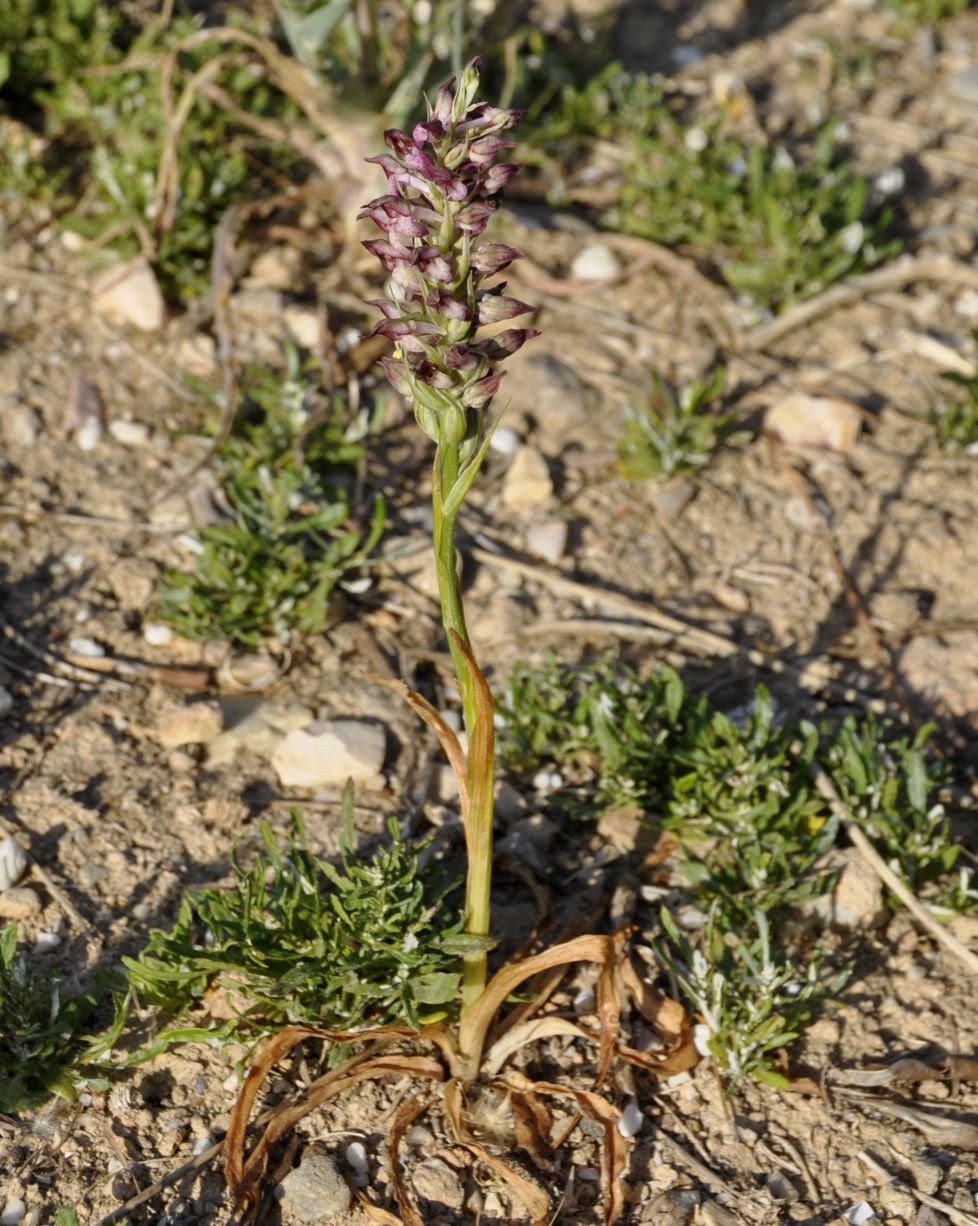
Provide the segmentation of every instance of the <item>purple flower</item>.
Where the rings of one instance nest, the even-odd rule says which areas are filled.
[[[481,283],[520,257],[516,249],[501,243],[483,242],[473,246],[498,207],[499,194],[519,168],[514,164],[494,160],[514,143],[502,134],[512,128],[523,113],[474,102],[479,85],[479,60],[473,60],[458,77],[441,86],[429,106],[427,120],[415,125],[410,134],[392,129],[383,134],[389,152],[366,160],[379,164],[387,177],[387,193],[366,204],[360,212],[384,231],[384,237],[364,244],[390,274],[386,297],[376,303],[384,317],[374,330],[395,342],[394,356],[382,359],[383,370],[399,393],[412,401],[420,424],[435,440],[458,443],[459,423],[466,412],[485,413],[503,377],[494,367],[537,333],[531,329],[509,329],[494,337],[481,340],[477,329],[530,312],[532,306],[503,294],[503,285],[484,290]]]

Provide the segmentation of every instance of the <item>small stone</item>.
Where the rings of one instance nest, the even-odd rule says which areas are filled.
[[[85,636],[75,636],[69,640],[68,649],[70,654],[79,657],[95,659],[102,658],[106,655],[104,647],[93,639]]]
[[[528,446],[522,446],[517,452],[505,476],[501,498],[503,507],[516,512],[532,511],[546,504],[553,497],[554,489],[546,459],[535,449]]]
[[[354,1172],[358,1175],[365,1175],[369,1173],[369,1162],[366,1148],[361,1141],[353,1141],[347,1147],[345,1154],[346,1161]]]
[[[822,863],[825,868],[837,870],[838,874],[834,890],[829,894],[802,903],[802,910],[825,921],[845,928],[862,929],[875,928],[886,922],[888,913],[880,878],[866,862],[856,848],[834,849],[824,857]]]
[[[229,717],[230,727],[208,745],[206,764],[209,769],[227,764],[243,749],[266,759],[270,757],[285,736],[295,730],[309,726],[315,720],[312,712],[299,704],[268,700],[257,705],[246,715],[235,722]]]
[[[950,98],[959,108],[972,114],[978,115],[978,66],[972,66],[957,73],[951,80],[949,87]]]
[[[556,838],[559,828],[555,823],[541,814],[533,815],[514,821],[510,827],[509,833],[517,836],[523,839],[536,850],[540,852],[545,852],[551,849]]]
[[[284,311],[284,319],[286,327],[293,340],[302,347],[312,350],[317,348],[321,341],[322,331],[321,321],[318,312],[313,308],[294,304],[286,307]]]
[[[41,432],[41,421],[39,415],[30,407],[22,405],[16,405],[4,413],[5,432],[10,442],[19,447],[30,448],[37,444]]]
[[[619,1133],[626,1139],[636,1136],[640,1131],[644,1122],[644,1115],[636,1100],[632,1097],[627,1103],[618,1122]]]
[[[795,392],[767,410],[764,420],[765,430],[775,435],[789,446],[826,449],[844,454],[850,451],[858,438],[861,422],[861,411],[851,402],[835,397],[820,397]]]
[[[173,631],[168,625],[161,623],[149,623],[143,627],[143,637],[147,644],[160,647],[169,645],[173,639]]]
[[[509,427],[499,425],[492,435],[489,446],[491,451],[503,456],[513,456],[521,445],[521,440],[516,431]]]
[[[435,1137],[431,1130],[422,1125],[414,1125],[404,1134],[404,1139],[407,1144],[417,1148],[435,1144]]]
[[[464,1202],[464,1190],[456,1172],[441,1158],[431,1157],[418,1164],[412,1173],[412,1183],[417,1194],[424,1199],[449,1209],[460,1210]]]
[[[222,688],[240,693],[253,693],[270,688],[279,680],[282,674],[282,667],[273,657],[262,653],[229,654],[220,664],[217,671],[217,679]]]
[[[196,760],[192,755],[181,749],[175,749],[169,755],[167,760],[170,768],[173,772],[179,774],[192,772],[196,767]]]
[[[101,421],[97,418],[93,417],[87,420],[79,427],[74,436],[75,442],[79,449],[85,453],[94,450],[101,441],[103,429]]]
[[[28,867],[28,857],[19,843],[12,835],[0,842],[0,892],[8,890],[18,882]]]
[[[49,932],[39,932],[32,948],[32,952],[37,955],[47,953],[59,948],[62,942],[61,938],[57,933]]]
[[[350,1189],[332,1156],[313,1148],[303,1158],[298,1167],[288,1173],[279,1187],[282,1205],[303,1222],[323,1222],[332,1220],[349,1211],[352,1200]]]
[[[970,321],[978,319],[978,290],[966,289],[954,301],[954,311],[963,318]]]
[[[163,748],[173,749],[189,744],[203,744],[212,740],[221,733],[223,726],[223,713],[216,703],[200,701],[172,709],[161,716],[157,724],[156,737]]]
[[[24,1217],[27,1211],[25,1202],[21,1199],[17,1198],[12,1198],[7,1201],[2,1212],[0,1212],[0,1226],[18,1226]]]
[[[648,824],[642,820],[642,811],[634,807],[626,807],[609,811],[602,815],[597,825],[597,833],[623,852],[628,853],[645,846],[651,836],[651,829]]]
[[[599,282],[613,279],[621,274],[621,264],[613,250],[606,245],[598,243],[587,246],[574,257],[571,266],[571,275],[574,280],[586,282]]]
[[[939,1163],[925,1156],[918,1156],[911,1161],[911,1174],[917,1189],[927,1195],[936,1195],[943,1178],[943,1170]]]
[[[175,360],[178,367],[200,378],[207,378],[214,374],[217,369],[217,360],[216,343],[213,337],[203,332],[183,339],[176,348]]]
[[[681,1188],[672,1188],[656,1196],[647,1207],[643,1220],[651,1226],[690,1226],[700,1202],[700,1195],[691,1189]]]
[[[695,484],[686,478],[680,477],[653,486],[650,495],[657,512],[665,518],[672,519],[677,518],[692,500],[697,491]]]
[[[386,738],[384,729],[379,725],[351,719],[318,722],[291,732],[281,741],[272,754],[271,763],[282,785],[287,787],[318,788],[344,785],[348,779],[367,787],[377,788],[383,786],[382,769],[386,753]]]
[[[0,718],[6,716],[13,709],[14,703],[13,695],[4,686],[0,685]]]
[[[118,442],[126,446],[137,447],[145,446],[150,438],[150,428],[144,423],[128,419],[113,419],[109,425],[109,434]]]
[[[290,246],[281,246],[267,249],[258,254],[252,262],[246,284],[250,287],[288,291],[294,287],[301,271],[302,255],[297,248]]]
[[[776,1171],[767,1176],[766,1183],[767,1189],[774,1200],[789,1204],[796,1202],[799,1198],[798,1190],[782,1172]]]
[[[94,288],[94,307],[100,314],[118,317],[142,331],[154,331],[162,328],[165,318],[165,303],[153,270],[145,258],[140,257],[124,266],[110,268],[97,282]]]
[[[0,893],[0,918],[13,921],[22,921],[40,913],[42,906],[41,900],[35,891],[27,887],[12,887]]]
[[[568,539],[568,524],[562,520],[549,520],[531,526],[526,532],[525,539],[528,552],[546,562],[555,565],[561,560],[565,553]]]

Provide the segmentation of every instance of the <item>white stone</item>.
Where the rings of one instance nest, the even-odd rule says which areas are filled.
[[[863,1226],[867,1223],[875,1222],[880,1220],[870,1204],[863,1199],[843,1212],[842,1216],[844,1221],[850,1226]]]
[[[493,433],[489,446],[491,451],[503,456],[513,456],[521,445],[520,437],[512,428],[505,426],[499,426]]]
[[[68,646],[71,655],[95,659],[105,657],[105,648],[90,637],[77,636],[70,639]]]
[[[548,520],[531,526],[527,531],[525,537],[527,551],[546,562],[555,565],[562,559],[566,550],[568,535],[568,524],[561,520]]]
[[[223,713],[217,704],[204,701],[200,701],[166,711],[159,719],[156,731],[156,738],[163,748],[173,749],[189,744],[201,744],[209,742],[221,733],[223,726]]]
[[[50,952],[60,947],[62,940],[58,934],[51,932],[42,932],[37,935],[32,951],[35,955]]]
[[[0,1226],[18,1226],[24,1217],[27,1211],[25,1202],[21,1199],[17,1198],[12,1198],[7,1201],[2,1212],[0,1212]]]
[[[19,843],[12,835],[0,842],[0,892],[9,889],[17,883],[26,871],[28,864],[28,857]]]
[[[383,728],[375,724],[349,719],[318,722],[291,732],[281,741],[272,754],[271,763],[283,786],[315,789],[343,785],[349,779],[368,787],[383,786],[382,768],[386,751],[386,738]]]
[[[827,449],[843,454],[851,450],[857,440],[861,423],[861,413],[857,406],[846,400],[834,397],[818,397],[799,392],[789,396],[767,410],[764,421],[765,430],[791,446]]]
[[[94,307],[100,314],[117,317],[143,331],[154,331],[161,328],[165,320],[165,303],[153,270],[145,258],[141,257],[122,267],[112,267],[101,276],[94,287]]]
[[[310,725],[315,720],[312,712],[298,704],[269,700],[261,704],[209,743],[205,764],[210,768],[221,766],[233,760],[239,750],[246,750],[264,758],[269,758],[287,734]]]
[[[366,1148],[361,1141],[355,1141],[348,1144],[345,1154],[346,1160],[353,1171],[359,1175],[365,1175],[370,1170]]]
[[[149,645],[156,646],[167,646],[173,641],[173,631],[169,626],[162,623],[149,623],[143,629],[143,638]]]
[[[531,511],[543,506],[553,497],[554,489],[546,460],[536,449],[528,446],[520,446],[505,476],[501,497],[503,506],[511,511]]]
[[[293,304],[286,307],[284,311],[284,321],[291,338],[301,346],[308,349],[314,349],[319,345],[321,338],[321,322],[317,312],[314,308]]]
[[[4,686],[0,686],[0,717],[7,715],[12,710],[14,703],[13,695]]]
[[[604,244],[597,243],[587,246],[574,257],[570,269],[572,278],[577,281],[590,282],[598,282],[612,279],[621,274],[621,265],[617,256],[611,248]]]
[[[115,419],[109,423],[109,432],[116,441],[127,446],[137,447],[146,445],[150,437],[150,428],[144,423],[127,419]]]
[[[77,430],[74,436],[76,444],[81,451],[88,452],[94,450],[101,441],[103,430],[101,421],[95,417],[89,417]]]
[[[43,910],[41,900],[36,892],[28,887],[12,887],[0,893],[0,918],[15,921],[25,921]]]
[[[638,1134],[644,1122],[644,1115],[635,1098],[630,1098],[624,1108],[618,1123],[618,1130],[622,1136],[628,1139]]]

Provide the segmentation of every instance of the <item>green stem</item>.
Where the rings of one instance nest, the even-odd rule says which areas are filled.
[[[437,447],[433,475],[433,535],[443,624],[446,631],[462,703],[465,727],[469,743],[467,758],[467,782],[469,797],[465,915],[465,933],[478,937],[489,937],[493,822],[493,711],[491,695],[471,652],[458,578],[455,539],[455,515],[445,515],[444,500],[459,477],[459,455],[456,447]],[[485,951],[465,956],[463,964],[462,1015],[478,1000],[486,984],[487,958]]]

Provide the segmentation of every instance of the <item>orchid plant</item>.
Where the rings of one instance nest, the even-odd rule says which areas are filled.
[[[532,307],[504,294],[505,283],[485,284],[520,255],[513,247],[481,239],[502,191],[519,167],[494,159],[514,143],[501,135],[516,124],[522,113],[473,102],[479,83],[478,62],[472,62],[458,78],[439,89],[426,122],[417,124],[411,135],[391,130],[384,137],[391,152],[368,160],[379,164],[387,177],[388,193],[370,202],[361,212],[385,231],[385,238],[365,243],[389,273],[387,296],[375,302],[385,317],[375,330],[395,342],[394,355],[381,360],[390,383],[411,403],[419,426],[435,443],[432,483],[433,533],[442,617],[455,669],[470,750],[463,768],[459,745],[430,710],[421,710],[440,734],[460,778],[468,861],[464,929],[474,946],[463,962],[463,1009],[478,999],[485,985],[490,913],[494,762],[492,696],[472,653],[459,587],[455,538],[457,516],[483,461],[492,434],[491,405],[503,376],[497,365],[537,333],[532,329],[512,327],[488,339],[479,338],[479,328],[528,313]]]
[[[365,243],[388,272],[387,294],[376,303],[384,317],[375,330],[394,342],[393,354],[381,361],[392,385],[411,405],[419,425],[435,444],[432,481],[433,533],[443,623],[456,674],[468,743],[467,751],[439,713],[421,696],[399,683],[393,684],[438,736],[457,777],[467,856],[460,1018],[456,1029],[438,1021],[415,1029],[398,1025],[346,1032],[294,1025],[271,1037],[256,1053],[231,1120],[226,1141],[226,1170],[239,1206],[257,1204],[272,1142],[307,1112],[362,1079],[401,1075],[442,1083],[446,1123],[460,1145],[499,1174],[536,1226],[551,1220],[554,1208],[546,1191],[481,1145],[468,1120],[482,1091],[510,1106],[522,1144],[543,1158],[563,1142],[551,1139],[544,1099],[569,1097],[577,1111],[564,1140],[586,1114],[604,1135],[602,1178],[607,1226],[623,1213],[624,1142],[619,1111],[598,1092],[616,1054],[667,1076],[696,1062],[690,1024],[681,1006],[658,993],[640,976],[625,950],[627,934],[577,936],[504,966],[487,982],[493,847],[494,703],[468,636],[457,570],[456,525],[462,505],[484,461],[494,426],[491,406],[503,375],[498,365],[537,333],[530,328],[509,328],[486,335],[480,330],[529,312],[530,306],[506,295],[496,276],[520,255],[515,249],[482,237],[516,165],[495,159],[513,143],[505,137],[521,114],[474,101],[480,84],[478,60],[437,92],[426,119],[410,133],[385,132],[388,153],[372,159],[386,174],[388,192],[366,205],[360,215],[379,224],[385,236]],[[310,1084],[298,1102],[270,1111],[263,1135],[246,1155],[248,1122],[259,1088],[276,1062],[307,1037],[359,1044],[360,1051]],[[598,1059],[591,1089],[531,1080],[505,1066],[519,1048],[556,1035],[598,1043]],[[598,963],[596,1033],[556,1014],[535,1016],[565,967],[579,962]],[[408,1126],[432,1103],[429,1095],[407,1099],[393,1118],[388,1143],[391,1180],[401,1217],[375,1207],[379,1220],[423,1226],[398,1165],[398,1147]],[[619,1018],[625,998],[663,1038],[661,1050],[644,1055],[620,1043]],[[437,1047],[438,1059],[383,1048],[404,1038],[427,1041]],[[522,986],[530,996],[499,1017],[505,1002]]]

